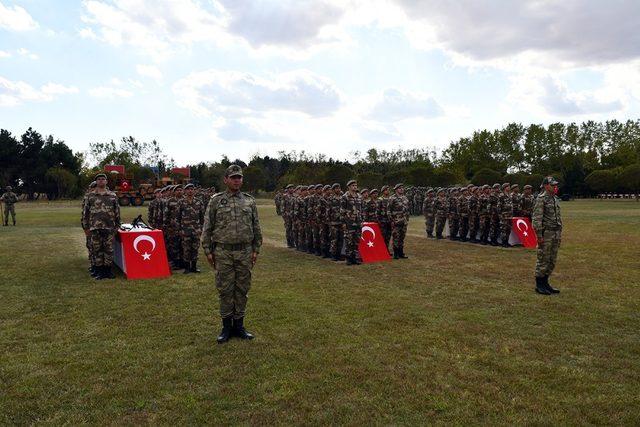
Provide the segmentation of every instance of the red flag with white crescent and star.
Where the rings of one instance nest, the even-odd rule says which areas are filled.
[[[359,244],[359,252],[364,263],[370,263],[390,260],[391,258],[380,229],[377,223],[373,222],[363,222],[361,237]]]
[[[529,219],[525,217],[512,217],[512,228],[513,232],[517,235],[524,248],[537,248],[537,237],[534,229]]]
[[[128,279],[155,278],[171,276],[171,274],[168,263],[163,234],[161,230],[154,230],[134,229],[129,231],[119,230],[116,242],[116,263],[123,271]]]

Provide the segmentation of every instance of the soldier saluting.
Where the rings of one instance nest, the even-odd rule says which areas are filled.
[[[207,260],[216,271],[216,285],[219,295],[221,316],[223,327],[217,339],[218,343],[227,342],[232,335],[245,339],[255,338],[243,327],[248,294],[251,284],[251,271],[256,262],[262,243],[262,237],[255,200],[248,194],[240,191],[243,181],[242,169],[237,165],[230,165],[226,170],[224,180],[227,190],[212,196],[206,209],[201,240]]]
[[[558,187],[558,183],[551,175],[544,178],[541,186],[543,189],[538,196],[535,201],[532,218],[532,224],[536,232],[538,241],[537,258],[535,273],[536,285],[536,292],[543,295],[549,295],[553,293],[559,293],[559,290],[553,288],[549,283],[549,277],[552,273],[554,269],[561,240],[562,223],[560,211],[559,200],[556,195]]]

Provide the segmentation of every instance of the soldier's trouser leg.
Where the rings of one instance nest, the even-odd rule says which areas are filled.
[[[345,239],[346,247],[345,254],[347,258],[353,257],[355,258],[358,254],[358,247],[359,241],[361,237],[361,229],[357,228],[347,228],[345,232]]]
[[[475,240],[477,237],[477,228],[478,224],[477,221],[478,219],[476,215],[470,215],[469,220],[468,218],[469,237],[470,239]]]
[[[445,217],[441,216],[436,216],[436,236],[442,237],[442,234],[444,229],[445,221]]]
[[[434,220],[434,215],[430,214],[426,216],[425,223],[426,227],[426,231],[428,235],[432,235],[434,230],[435,221]]]
[[[330,253],[335,257],[340,257],[342,249],[344,242],[344,233],[342,225],[331,225],[331,232],[330,241],[331,239],[330,248]]]
[[[198,257],[199,241],[199,234],[195,233],[186,233],[182,238],[182,253],[183,257],[182,259],[186,262],[196,262]]]
[[[499,217],[496,215],[492,215],[490,219],[490,237],[493,242],[497,242],[497,241],[499,234],[500,228],[500,224]]]
[[[407,226],[406,224],[394,224],[392,229],[393,247],[394,251],[398,250],[402,250],[404,246],[404,239],[406,234]]]
[[[460,238],[465,239],[467,238],[468,232],[469,218],[464,216],[460,218],[459,234]]]
[[[501,241],[503,244],[508,243],[509,238],[511,231],[511,219],[508,217],[501,217],[500,220],[501,237]]]
[[[86,245],[88,252],[88,259],[90,263],[91,266],[95,266],[95,261],[93,253],[93,249],[91,241],[91,234],[90,234],[86,236]]]
[[[543,235],[544,243],[538,244],[537,255],[537,259],[535,271],[535,276],[538,277],[550,276],[554,270],[558,252],[561,242],[561,230],[545,230]]]
[[[388,222],[381,222],[382,223],[379,223],[380,227],[385,243],[385,245],[388,250],[391,237],[391,224]]]
[[[15,206],[13,205],[12,205],[8,207],[8,213],[10,213],[12,218],[12,222],[15,226],[16,220]],[[5,221],[8,221],[8,215],[6,211],[5,214]]]
[[[251,245],[243,250],[237,251],[232,251],[224,250],[218,247],[214,251],[216,275],[216,287],[219,293],[220,307],[220,314],[223,319],[232,316],[237,319],[245,316],[248,294],[251,284],[251,277],[252,261],[251,263],[252,250]]]
[[[113,262],[113,254],[114,232],[111,230],[106,230],[103,229],[99,230],[91,230],[91,242],[96,266],[101,266],[110,267]]]
[[[327,224],[323,224],[320,230],[320,243],[321,251],[326,252],[330,251],[329,250],[330,240],[330,232],[329,225]]]
[[[319,226],[314,224],[311,227],[310,239],[311,245],[309,249],[313,251],[315,251],[319,250],[320,246],[320,237],[319,230],[320,232]]]
[[[449,218],[449,238],[452,239],[457,237],[458,235],[458,218],[454,215],[450,215]]]
[[[293,221],[292,224],[292,236],[293,244],[297,249],[298,245],[299,236],[298,233],[298,223],[297,221]]]
[[[297,231],[297,248],[301,250],[305,247],[306,241],[305,228],[305,224],[302,222],[298,222]]]

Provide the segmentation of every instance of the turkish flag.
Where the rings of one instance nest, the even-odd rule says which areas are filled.
[[[122,270],[128,279],[155,278],[171,276],[171,274],[168,263],[162,230],[134,229],[127,231],[119,230],[114,244],[115,248],[114,261]]]
[[[390,260],[391,258],[378,224],[374,222],[365,222],[362,227],[361,238],[359,245],[359,252],[364,263],[370,263]]]
[[[122,190],[124,191],[128,191],[129,187],[129,183],[126,181],[122,181],[121,186]]]
[[[529,219],[525,217],[512,217],[512,235],[518,238],[523,247],[528,248],[537,248],[537,237],[534,229]]]

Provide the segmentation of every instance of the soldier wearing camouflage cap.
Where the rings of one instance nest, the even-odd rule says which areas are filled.
[[[361,263],[358,259],[358,247],[361,236],[362,224],[362,199],[358,191],[356,180],[350,180],[347,184],[348,191],[341,197],[341,215],[344,225],[345,253],[347,265],[356,265]]]
[[[282,200],[282,215],[284,223],[286,243],[288,248],[294,248],[295,244],[293,228],[294,224],[293,217],[293,213],[294,193],[295,189],[293,184],[288,184],[285,188]]]
[[[489,240],[489,244],[496,246],[500,245],[498,241],[500,233],[500,216],[499,212],[498,205],[501,189],[501,184],[495,183],[492,187],[491,191],[489,194],[489,207],[490,219]]]
[[[216,286],[219,295],[220,311],[223,327],[217,339],[218,343],[225,343],[232,335],[243,339],[254,339],[253,335],[246,330],[244,326],[248,292],[251,286],[252,269],[256,262],[262,243],[262,236],[255,199],[250,195],[240,191],[243,183],[242,169],[237,165],[230,165],[225,172],[224,182],[227,190],[211,197],[205,213],[201,241],[208,262],[216,271]]]
[[[521,202],[520,206],[521,212],[520,211],[521,216],[529,218],[531,221],[534,203],[535,199],[532,193],[532,185],[525,185],[523,188],[523,193],[521,197]]]
[[[558,252],[561,242],[562,226],[559,199],[556,195],[558,190],[558,183],[551,175],[544,178],[541,186],[543,189],[538,196],[535,201],[532,218],[532,224],[536,232],[538,243],[536,268],[535,269],[536,292],[543,295],[549,295],[560,292],[549,284],[549,278],[555,267]]]
[[[422,207],[422,212],[425,218],[425,223],[426,233],[428,238],[434,238],[433,234],[435,223],[435,215],[434,204],[436,199],[434,189],[429,188],[426,192]]]
[[[329,230],[330,234],[329,239],[329,252],[334,262],[335,261],[341,261],[341,253],[344,242],[344,226],[341,214],[341,202],[343,194],[341,187],[339,183],[334,183],[331,187],[331,194],[328,200],[327,216],[329,223]]]
[[[435,200],[433,209],[435,217],[435,233],[436,239],[443,239],[443,232],[446,224],[448,212],[448,203],[445,190],[443,188],[439,188],[436,192],[437,196]]]
[[[387,211],[387,215],[390,220],[392,228],[393,252],[394,259],[404,259],[408,258],[404,252],[404,242],[407,230],[410,214],[410,201],[404,194],[404,184],[396,184],[394,187],[394,194],[389,200]]]
[[[96,268],[95,262],[95,258],[93,254],[93,251],[90,238],[91,234],[87,232],[88,230],[84,229],[85,224],[82,224],[81,220],[81,225],[85,233],[86,239],[85,238],[86,247],[88,252],[89,268],[90,275],[95,278],[98,272]],[[95,180],[90,183],[89,187],[85,193],[81,205],[81,209],[83,213],[87,202],[89,194],[93,192],[97,185]]]
[[[389,243],[391,239],[391,229],[392,231],[390,220],[387,214],[387,210],[389,202],[390,192],[388,184],[381,187],[381,195],[377,202],[376,210],[379,226],[384,239],[387,250],[389,250]]]
[[[4,204],[4,221],[3,226],[8,226],[9,214],[12,218],[12,223],[14,227],[16,225],[16,221],[15,204],[18,200],[17,195],[11,190],[13,190],[11,186],[7,186],[5,189],[5,193],[0,197],[0,203]]]
[[[180,200],[177,213],[177,221],[181,239],[182,249],[182,256],[185,274],[192,273],[201,273],[197,266],[198,252],[204,219],[205,207],[200,199],[195,197],[195,188],[193,184],[189,183],[184,188],[185,193],[184,197]]]
[[[501,192],[498,198],[498,207],[500,226],[501,245],[504,247],[509,247],[511,246],[508,241],[511,233],[511,224],[513,216],[513,206],[510,188],[510,183],[504,183],[501,187]]]

